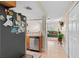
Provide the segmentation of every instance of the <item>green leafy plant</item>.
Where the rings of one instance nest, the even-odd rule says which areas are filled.
[[[58,38],[63,39],[64,38],[64,34],[60,33],[59,35],[58,33]]]

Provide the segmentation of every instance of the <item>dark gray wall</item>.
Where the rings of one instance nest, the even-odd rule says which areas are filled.
[[[16,33],[11,33],[10,28],[11,27],[4,27],[2,24],[1,27],[1,31],[0,35],[1,33],[0,37],[1,36],[0,40],[1,44],[0,43],[1,47],[2,48],[0,48],[2,53],[1,54],[0,58],[1,57],[5,57],[3,58],[7,57],[5,58],[10,57],[19,57],[25,54],[25,33],[15,34]]]
[[[0,26],[0,58],[1,56],[1,24]],[[1,22],[0,21],[0,23],[1,23]]]

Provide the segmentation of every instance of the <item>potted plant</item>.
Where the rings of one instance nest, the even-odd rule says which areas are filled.
[[[60,32],[58,32],[58,41],[62,46],[62,41],[64,37],[64,35]]]

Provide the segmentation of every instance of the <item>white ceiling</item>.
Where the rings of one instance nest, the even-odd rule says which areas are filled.
[[[50,2],[46,1],[48,2],[43,2],[43,5],[48,14],[49,17],[52,18],[58,19],[59,18],[63,16],[65,11],[69,6],[70,8],[71,2],[67,1],[54,1],[52,2],[48,1]]]
[[[28,19],[37,19],[41,18],[42,13],[36,2],[23,1],[17,1],[16,6],[16,8],[12,8],[14,11],[19,12],[27,16]],[[32,8],[32,10],[26,10],[28,9],[24,8],[28,6]]]
[[[16,8],[11,8],[15,11],[21,13],[27,16],[27,19],[38,19],[42,17],[43,15],[43,14],[40,7],[39,7],[37,2],[35,1],[17,1]],[[66,1],[43,1],[41,2],[43,7],[48,15],[48,17],[55,19],[57,19],[63,16],[64,14],[65,9],[69,7],[71,3],[72,2]],[[32,10],[28,10],[24,8],[28,6],[32,8]]]

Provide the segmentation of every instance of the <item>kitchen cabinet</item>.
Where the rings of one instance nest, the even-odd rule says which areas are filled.
[[[43,50],[42,49],[42,35],[39,35],[39,33],[35,34],[37,33],[29,34],[31,33],[27,33],[26,44],[28,50],[39,51]]]

